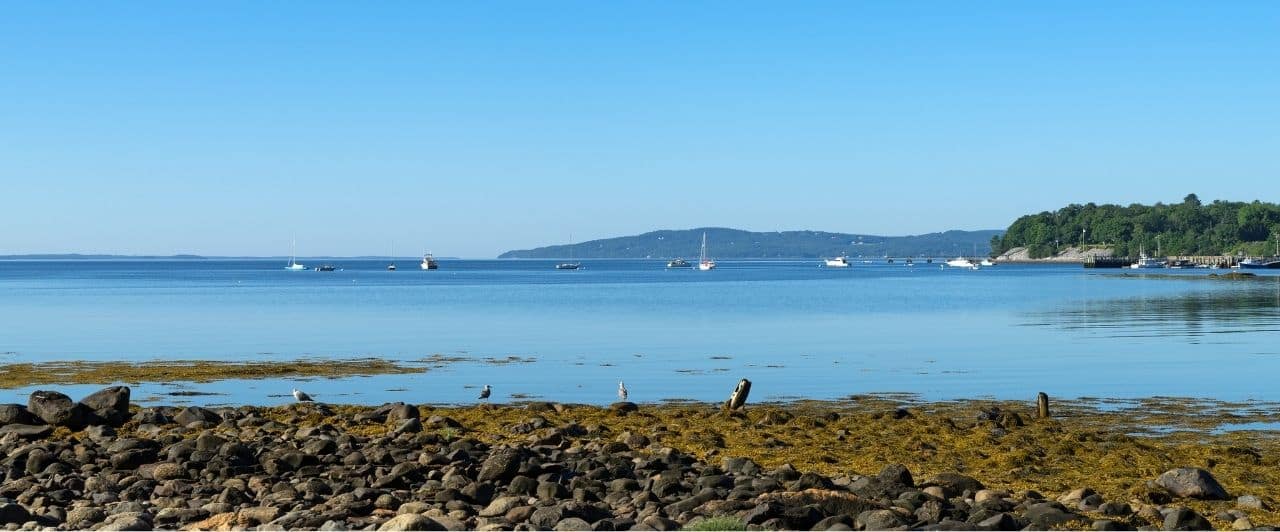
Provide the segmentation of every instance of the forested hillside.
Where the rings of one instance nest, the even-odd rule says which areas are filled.
[[[1071,204],[1059,210],[1020,217],[1000,236],[992,237],[991,245],[994,254],[1016,247],[1026,246],[1034,259],[1049,256],[1066,247],[1097,245],[1113,248],[1116,255],[1135,256],[1142,250],[1153,255],[1158,251],[1164,255],[1213,255],[1242,253],[1255,256],[1275,254],[1275,237],[1280,231],[1280,205],[1256,201],[1250,203],[1218,201],[1203,205],[1195,194],[1188,194],[1180,204],[1122,205]]]

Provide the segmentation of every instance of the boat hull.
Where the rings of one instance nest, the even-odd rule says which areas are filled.
[[[1240,269],[1280,269],[1280,260],[1256,263],[1240,262]]]

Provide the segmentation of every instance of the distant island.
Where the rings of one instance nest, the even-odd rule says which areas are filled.
[[[129,255],[65,253],[63,254],[30,254],[0,255],[0,260],[104,260],[119,259],[142,260],[207,260],[208,257],[187,254],[169,255],[165,256],[155,255]]]
[[[852,257],[910,257],[919,256],[942,257],[946,256],[988,254],[990,244],[1001,231],[997,230],[962,231],[958,230],[907,236],[887,236],[809,231],[755,232],[726,228],[698,228],[681,230],[661,230],[637,235],[595,240],[578,243],[508,251],[500,255],[499,259],[544,259],[569,257],[584,258],[697,258],[703,233],[707,235],[709,254],[718,259],[808,258],[831,257],[845,255]]]
[[[1251,203],[1218,201],[1203,205],[1195,194],[1189,194],[1178,204],[1128,205],[1071,204],[1056,211],[1023,216],[1014,221],[1006,231],[991,238],[990,247],[994,256],[1014,250],[1036,260],[1079,250],[1099,250],[1111,255],[1136,257],[1141,253],[1165,256],[1220,255],[1268,256],[1276,254],[1277,240],[1280,236],[1280,205],[1257,201]]]

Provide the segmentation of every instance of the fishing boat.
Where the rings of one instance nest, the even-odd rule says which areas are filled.
[[[1280,258],[1249,258],[1241,261],[1239,265],[1241,269],[1280,269]]]
[[[580,263],[573,262],[573,243],[572,235],[570,235],[569,254],[569,261],[564,263],[557,264],[554,269],[561,270],[576,270],[582,267]]]
[[[1242,269],[1280,269],[1280,234],[1277,234],[1276,255],[1269,258],[1249,258],[1241,261],[1238,266]]]
[[[335,266],[326,263],[319,266],[315,268],[315,271],[322,272],[332,272],[336,270]]]
[[[667,263],[667,268],[688,268],[692,266],[689,262],[681,258],[677,258],[672,260]]]
[[[1140,245],[1140,253],[1139,260],[1130,266],[1131,269],[1162,269],[1167,267],[1167,263],[1165,260],[1147,256],[1144,249]]]
[[[825,266],[831,268],[845,268],[851,266],[846,256],[841,256],[829,259],[825,259]]]
[[[424,253],[423,259],[420,264],[420,268],[423,270],[434,270],[438,269],[438,264],[431,253]]]
[[[702,242],[698,267],[699,271],[708,271],[714,269],[716,265],[715,261],[709,258],[707,254],[706,233],[704,232],[702,236]]]
[[[304,265],[296,262],[295,251],[296,253],[296,239],[291,241],[291,253],[289,261],[285,268],[287,271],[300,271],[307,269]]]

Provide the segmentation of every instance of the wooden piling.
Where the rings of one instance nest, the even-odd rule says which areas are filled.
[[[1049,403],[1049,396],[1044,392],[1039,392],[1037,400],[1038,406],[1038,418],[1045,419],[1050,418]]]

